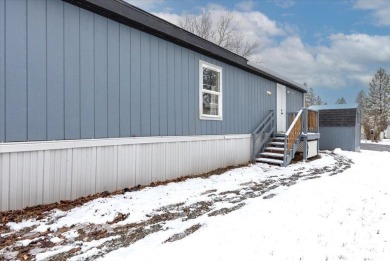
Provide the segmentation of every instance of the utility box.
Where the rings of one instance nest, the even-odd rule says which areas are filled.
[[[309,109],[319,110],[319,130],[321,137],[319,141],[319,150],[333,150],[337,148],[348,151],[360,151],[361,129],[360,109],[358,104],[337,104],[333,105],[320,105],[310,106]]]
[[[318,155],[318,144],[319,140],[317,138],[316,140],[312,140],[307,142],[307,158],[309,158],[314,157]],[[297,150],[297,152],[304,153],[304,149],[305,143],[304,141],[301,141],[299,146]]]
[[[307,154],[308,152],[307,157],[310,158],[316,156],[317,156],[318,148],[318,140],[314,140],[312,141],[308,141],[308,149]]]

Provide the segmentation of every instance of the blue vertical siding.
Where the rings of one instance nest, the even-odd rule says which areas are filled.
[[[356,127],[320,127],[320,131],[321,137],[319,141],[319,148],[322,150],[333,150],[339,148],[343,150],[352,151],[356,151],[356,147],[361,145],[355,143],[355,139]]]
[[[286,102],[287,112],[296,112],[303,108],[303,100],[304,98],[302,93],[287,87],[286,90]]]
[[[93,14],[84,10],[80,10],[80,84],[81,114],[81,138],[85,139],[94,137],[95,135],[94,97],[95,97],[94,90],[95,83],[94,68],[94,48],[90,48],[94,46],[94,18]]]
[[[184,49],[177,45],[174,45],[174,67],[173,65],[174,71],[173,70],[174,78],[174,85],[173,83],[174,90],[172,93],[174,99],[173,102],[174,106],[175,128],[175,136],[179,136],[183,135],[183,126],[182,113],[184,102],[183,104],[182,95],[182,64],[181,57],[182,59],[182,54],[181,50]]]
[[[5,76],[5,0],[0,0],[0,141],[5,141],[5,117],[6,119],[5,112],[6,105],[5,99],[6,101],[5,84],[6,81]]]
[[[223,108],[223,115],[231,115],[233,111],[233,96],[231,95],[229,96],[223,96],[225,97],[224,102],[225,102]],[[231,82],[231,67],[229,66],[227,66],[224,71],[223,76],[223,83]],[[232,130],[232,117],[225,117],[224,120],[225,128],[228,134],[229,133],[233,133]]]
[[[174,136],[176,132],[175,131],[175,109],[174,102],[175,104],[174,85],[174,46],[173,44],[168,42],[167,45],[166,53],[167,59],[167,65],[166,63],[167,69],[167,113],[168,131],[167,135],[170,136]]]
[[[119,87],[119,95],[120,93],[119,102],[120,115],[119,128],[119,137],[128,137],[132,135],[130,131],[131,127],[131,98],[131,88],[130,90],[131,82],[131,71],[130,54],[131,50],[130,39],[130,28],[124,25],[120,24],[119,41],[119,50],[120,54],[119,59],[119,80],[120,78]]]
[[[196,91],[197,90],[198,90],[195,79],[197,77],[195,74],[195,70],[196,64],[195,66],[194,52],[190,50],[188,52],[188,107],[188,135],[195,135],[196,133],[196,123],[197,119],[196,106],[198,106],[195,101],[199,100],[197,99],[198,95]]]
[[[194,71],[192,72],[194,76],[194,87],[192,88],[195,88],[193,92],[194,92],[194,101],[195,129],[195,133],[196,135],[200,135],[201,133],[201,122],[204,122],[197,119],[199,119],[199,98],[200,100],[199,93],[199,62],[197,58],[198,54],[196,52],[192,52],[194,55],[194,59],[192,62],[194,66]]]
[[[141,114],[145,114],[141,110],[141,52],[146,50],[143,48],[141,51],[141,32],[135,29],[131,29],[130,44],[130,68],[126,68],[130,70],[131,79],[130,92],[130,112],[131,110],[130,124],[131,136],[141,136]],[[147,72],[142,72],[143,73]]]
[[[0,0],[0,50],[5,50],[0,55],[0,142],[20,141],[143,136],[234,134],[252,132],[270,110],[275,109],[276,83],[180,46],[108,19],[59,0],[20,1]],[[199,120],[199,63],[200,59],[222,68],[223,94],[223,121]],[[288,88],[293,94],[287,94],[287,111],[298,111],[303,105],[303,94]],[[266,95],[266,91],[272,91],[271,97]]]
[[[95,138],[101,138],[108,137],[108,88],[107,90],[108,76],[108,32],[107,34],[108,23],[107,19],[100,16],[95,16],[94,23],[94,68],[95,73],[94,76],[95,81],[94,85],[95,89],[95,109],[94,113],[95,121]]]
[[[65,139],[65,104],[64,95],[65,91],[64,86],[64,12],[64,2],[57,0],[47,1],[47,48],[46,52],[47,68],[47,72],[46,76],[47,82],[47,116],[46,120],[47,124],[47,140],[58,140]],[[45,120],[42,117],[41,120]]]
[[[28,139],[27,130],[27,106],[28,108],[27,99],[28,92],[27,79],[27,6],[27,1],[6,1],[5,6],[5,44],[6,48],[5,59],[6,99],[5,103],[6,107],[6,121],[5,125],[6,129],[6,141],[24,141]]]
[[[141,81],[139,86],[141,91],[140,102],[140,111],[141,119],[140,117],[141,125],[141,134],[135,136],[151,136],[151,130],[150,128],[151,124],[151,65],[151,35],[141,32],[141,51],[142,57],[140,60],[140,71]]]
[[[65,104],[65,139],[77,139],[81,138],[80,117],[80,57],[80,26],[79,22],[80,14],[80,9],[74,6],[65,3],[64,8],[64,72],[65,98],[64,96]]]
[[[361,133],[361,115],[360,108],[358,108],[356,113],[356,117],[355,134],[355,151],[360,151]]]
[[[151,36],[151,43],[150,49],[151,57],[150,66],[151,71],[150,78],[150,102],[151,100],[150,107],[151,112],[150,119],[150,136],[157,136],[160,134],[159,129],[159,72],[159,51],[158,38]]]
[[[107,63],[108,61],[107,70],[108,68],[107,81],[108,87],[107,91],[108,105],[108,137],[112,138],[115,137],[119,137],[120,133],[120,62],[120,27],[118,23],[108,20],[108,40],[107,44],[108,58]]]
[[[181,85],[182,95],[180,99],[181,99],[182,103],[181,107],[182,115],[182,133],[186,133],[187,136],[189,133],[189,86],[188,82],[189,76],[189,58],[188,49],[182,48],[181,59],[182,69],[181,78]]]
[[[162,137],[168,135],[168,87],[167,82],[168,84],[167,69],[167,42],[161,39],[158,39],[158,79],[159,101],[159,133]]]
[[[34,2],[30,1],[27,2],[28,15],[27,20],[27,77],[28,88],[27,92],[28,124],[27,128],[28,132],[27,140],[42,140],[46,139],[46,121],[40,121],[42,117],[46,117],[46,0],[39,0]]]

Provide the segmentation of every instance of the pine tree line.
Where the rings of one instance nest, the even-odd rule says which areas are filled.
[[[344,97],[340,97],[342,98],[338,98],[336,101],[336,104],[346,104],[347,103]]]

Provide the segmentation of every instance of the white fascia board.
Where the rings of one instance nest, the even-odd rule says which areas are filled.
[[[163,143],[181,142],[198,141],[213,140],[236,139],[243,139],[250,138],[252,134],[234,134],[230,135],[209,135],[187,136],[164,136],[142,137],[120,138],[94,139],[69,140],[53,141],[16,142],[2,143],[0,145],[0,153],[7,153],[27,151],[56,150],[59,149],[87,148],[88,147],[117,146],[124,145],[144,144]]]

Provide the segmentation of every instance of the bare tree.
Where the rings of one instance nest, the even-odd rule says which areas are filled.
[[[257,52],[260,45],[260,42],[256,40],[252,41],[245,40],[238,28],[237,24],[233,20],[233,14],[227,11],[217,19],[213,20],[210,12],[202,12],[199,16],[191,15],[187,15],[179,21],[179,25],[184,29],[214,43],[230,51],[240,55],[246,58],[249,58]]]

